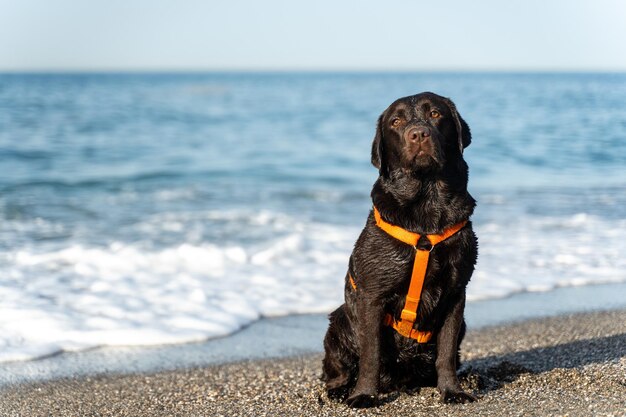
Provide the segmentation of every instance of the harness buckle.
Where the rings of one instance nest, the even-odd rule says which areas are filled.
[[[401,313],[401,320],[404,321],[408,321],[412,323],[414,323],[417,317],[416,312],[411,311],[406,309],[403,309]]]
[[[395,330],[402,335],[406,337],[410,337],[410,336],[413,331],[413,327],[414,323],[406,320],[401,320],[397,322],[396,322],[394,326]]]

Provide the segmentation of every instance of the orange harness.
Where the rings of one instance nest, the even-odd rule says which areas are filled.
[[[430,249],[420,249],[416,247],[421,237],[419,234],[408,231],[398,226],[388,223],[382,219],[378,210],[374,206],[374,215],[377,226],[391,236],[401,241],[414,247],[416,251],[409,289],[406,298],[405,304],[402,310],[400,320],[396,321],[391,314],[387,314],[384,320],[384,324],[392,327],[403,336],[415,339],[420,343],[425,343],[429,341],[432,335],[432,332],[423,332],[413,328],[417,317],[417,310],[419,305],[420,299],[429,259],[430,252],[434,246],[450,237],[462,229],[466,225],[467,219],[444,230],[442,234],[425,235],[425,238],[431,243]],[[356,284],[351,274],[349,272],[349,280],[354,290],[356,290]]]

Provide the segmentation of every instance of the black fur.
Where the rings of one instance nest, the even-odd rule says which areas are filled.
[[[377,393],[437,385],[445,402],[467,402],[475,399],[460,388],[456,373],[459,362],[459,347],[465,332],[463,315],[466,287],[472,274],[477,257],[477,241],[470,222],[455,235],[435,246],[431,253],[415,327],[422,331],[433,331],[433,336],[427,344],[420,344],[383,325],[384,314],[391,313],[398,319],[408,290],[415,251],[412,247],[393,238],[376,226],[371,212],[351,255],[349,269],[355,279],[358,289],[354,291],[346,274],[345,303],[330,315],[330,324],[324,342],[323,378],[329,396],[343,400],[351,407],[367,407],[375,404]],[[467,191],[468,169],[461,151],[472,142],[469,128],[451,101],[432,93],[423,93],[397,100],[388,107],[379,118],[372,147],[372,164],[380,170],[371,194],[373,202],[386,221],[420,234],[434,234],[470,217],[476,202]]]

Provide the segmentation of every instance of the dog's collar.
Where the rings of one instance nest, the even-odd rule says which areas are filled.
[[[432,333],[414,329],[418,309],[430,254],[434,246],[457,233],[467,224],[467,219],[446,229],[440,234],[420,235],[387,222],[383,220],[378,209],[374,207],[374,215],[377,226],[394,238],[414,247],[416,251],[409,289],[406,298],[399,320],[390,314],[385,315],[384,324],[392,327],[403,336],[415,339],[420,343],[426,343],[432,338]],[[348,275],[351,286],[356,290],[356,284],[350,272]],[[423,243],[418,247],[419,240]],[[423,241],[424,237],[428,242]]]

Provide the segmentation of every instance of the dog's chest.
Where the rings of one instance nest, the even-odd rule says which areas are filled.
[[[358,281],[362,281],[368,292],[378,298],[392,301],[404,302],[410,285],[415,265],[416,250],[410,246],[402,247],[382,247],[377,253],[364,253],[356,250],[354,254],[354,272]],[[422,290],[422,295],[431,303],[437,299],[441,293],[440,288],[446,284],[447,277],[442,276],[441,257],[435,249],[428,257]]]
[[[409,288],[413,280],[418,280],[423,279],[423,283],[420,295],[421,302],[420,309],[431,310],[435,307],[442,293],[442,289],[447,283],[448,278],[441,273],[441,260],[432,252],[426,261],[426,271],[423,278],[419,276],[419,272],[416,277],[413,270],[420,267],[415,265],[416,251],[411,248],[411,254],[398,261],[398,273],[396,279],[390,279],[388,290],[391,296],[400,306],[404,305]]]

